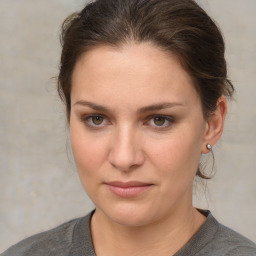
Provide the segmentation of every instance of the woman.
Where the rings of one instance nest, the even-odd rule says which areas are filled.
[[[10,248],[2,255],[177,255],[256,255],[256,245],[242,236],[218,223],[209,211],[196,209],[192,205],[192,191],[194,177],[208,178],[198,167],[201,155],[211,153],[212,147],[220,138],[223,128],[226,111],[226,97],[232,97],[234,89],[232,84],[227,78],[223,39],[217,27],[205,12],[193,0],[98,0],[88,5],[80,12],[69,17],[63,24],[62,42],[63,46],[58,85],[59,93],[65,103],[73,153],[82,185],[95,205],[95,210],[85,217],[73,220],[54,229],[31,237]]]

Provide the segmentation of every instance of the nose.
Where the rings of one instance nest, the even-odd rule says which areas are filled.
[[[117,169],[121,171],[128,171],[133,170],[137,167],[141,166],[144,161],[144,154],[142,148],[140,135],[135,131],[131,128],[127,127],[122,127],[124,128],[117,129],[116,133],[114,134],[109,155],[109,163]]]

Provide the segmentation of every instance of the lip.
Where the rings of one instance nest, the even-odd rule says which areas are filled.
[[[114,194],[120,197],[124,198],[135,197],[141,194],[150,188],[153,184],[146,183],[138,181],[120,182],[122,181],[112,181],[114,182],[109,182],[105,183],[110,191]]]

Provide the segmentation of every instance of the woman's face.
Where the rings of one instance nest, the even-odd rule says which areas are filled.
[[[203,117],[200,99],[192,84],[190,77],[182,68],[176,58],[168,55],[151,44],[142,43],[126,45],[118,49],[105,46],[96,48],[86,53],[77,61],[72,78],[70,129],[71,142],[76,164],[83,187],[96,206],[96,212],[104,214],[108,219],[121,224],[131,226],[145,225],[187,210],[192,208],[192,184],[198,166],[200,155],[206,143],[204,138],[207,124]]]

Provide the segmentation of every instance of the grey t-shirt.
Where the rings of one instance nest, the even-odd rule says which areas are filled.
[[[33,236],[26,239],[11,247],[1,255],[3,256],[83,256],[95,256],[95,254],[91,238],[90,229],[90,219],[93,213],[93,212],[84,217],[72,220],[53,229]],[[208,210],[203,213],[208,217],[204,223],[186,245],[179,250],[174,256],[238,256],[250,256],[256,255],[256,244],[246,238],[217,222],[217,221]]]

